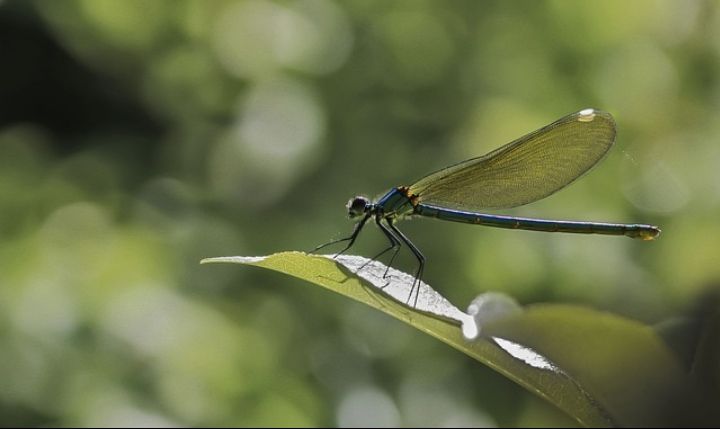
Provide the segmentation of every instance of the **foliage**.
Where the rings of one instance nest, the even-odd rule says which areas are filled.
[[[359,301],[386,313],[440,340],[496,370],[557,406],[586,427],[656,427],[671,422],[681,426],[705,425],[720,421],[715,405],[718,399],[716,385],[714,393],[708,396],[696,379],[685,371],[678,357],[650,327],[606,313],[569,305],[534,305],[521,312],[496,316],[480,325],[482,335],[478,338],[465,338],[458,325],[421,309],[417,304],[403,305],[386,295],[388,284],[374,284],[356,268],[369,261],[360,257],[358,263],[349,264],[343,260],[292,252],[287,252],[263,257],[225,257],[204,259],[202,263],[235,263],[252,265],[281,272],[310,282]],[[404,276],[403,289],[407,292],[414,285],[413,276]],[[391,272],[391,282],[398,282],[397,273]],[[383,273],[385,267],[372,267]]]

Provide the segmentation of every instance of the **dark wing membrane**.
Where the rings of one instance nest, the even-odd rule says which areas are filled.
[[[483,156],[471,159],[433,173],[421,179],[410,187],[410,193],[418,195],[420,202],[437,206],[472,211],[493,208],[510,208],[536,201],[550,195],[566,186],[582,175],[602,159],[614,142],[616,133],[615,122],[609,113],[591,109],[584,110],[564,117],[555,122],[522,137]]]

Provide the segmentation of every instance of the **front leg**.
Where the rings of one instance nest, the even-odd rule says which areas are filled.
[[[321,249],[334,244],[346,241],[349,241],[349,244],[341,251],[334,255],[334,258],[342,254],[349,249],[353,245],[359,234],[371,215],[368,213],[356,224],[352,233],[349,237],[344,238],[332,241],[321,245],[317,247],[310,252],[311,254],[316,252]]]

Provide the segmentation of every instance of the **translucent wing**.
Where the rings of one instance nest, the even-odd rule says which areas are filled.
[[[420,202],[437,206],[472,211],[491,208],[508,208],[523,205],[546,197],[563,188],[585,173],[603,158],[614,142],[616,133],[615,122],[609,113],[591,109],[587,109],[566,116],[485,155],[465,161],[430,174],[410,186],[410,193],[418,195]]]

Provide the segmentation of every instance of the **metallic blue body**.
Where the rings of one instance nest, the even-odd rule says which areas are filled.
[[[462,211],[427,205],[420,203],[415,208],[414,213],[428,217],[433,217],[444,220],[473,224],[512,229],[518,229],[551,232],[559,232],[616,235],[623,235],[634,238],[649,239],[654,237],[656,228],[650,225],[588,222],[578,221],[561,221],[486,214]]]

